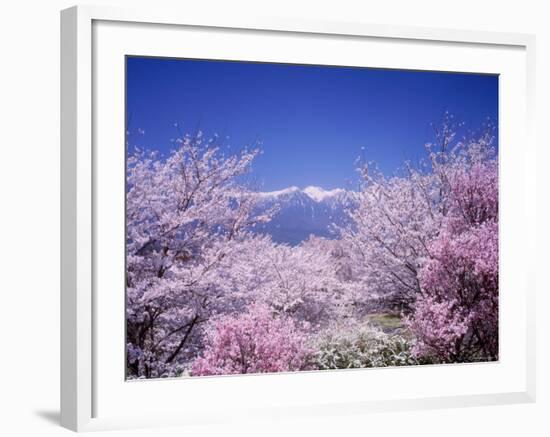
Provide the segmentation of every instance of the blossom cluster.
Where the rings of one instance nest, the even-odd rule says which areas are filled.
[[[191,371],[193,375],[217,375],[295,371],[307,369],[310,352],[307,345],[306,326],[298,326],[293,319],[285,316],[274,316],[271,309],[264,305],[253,305],[246,312],[235,316],[227,315],[217,318],[206,333],[205,346],[202,355],[194,361]]]

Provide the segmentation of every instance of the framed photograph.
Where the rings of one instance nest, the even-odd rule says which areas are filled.
[[[291,20],[200,17],[184,12],[139,11],[78,6],[61,12],[62,133],[61,424],[73,430],[196,424],[303,415],[340,414],[534,401],[534,323],[535,147],[533,139],[534,37],[529,35]]]

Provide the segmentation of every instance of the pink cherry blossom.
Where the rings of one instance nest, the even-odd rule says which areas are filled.
[[[302,330],[305,326],[301,327],[289,317],[277,316],[265,305],[254,305],[245,313],[234,316],[229,315],[220,317],[214,320],[207,329],[204,349],[202,355],[194,361],[191,371],[193,375],[217,375],[295,371],[307,369],[310,351],[306,345],[307,337]]]

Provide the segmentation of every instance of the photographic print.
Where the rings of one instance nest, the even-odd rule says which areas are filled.
[[[499,357],[498,75],[329,66],[127,56],[126,73],[126,378],[138,379],[331,370],[497,361]]]

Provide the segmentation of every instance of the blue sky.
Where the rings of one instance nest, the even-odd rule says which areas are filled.
[[[357,180],[355,160],[364,153],[365,159],[377,162],[383,173],[392,174],[407,160],[417,161],[422,155],[425,143],[434,139],[431,123],[437,123],[448,110],[456,119],[465,123],[464,130],[476,130],[488,119],[498,122],[498,77],[487,75],[447,73],[339,67],[129,57],[127,61],[127,119],[130,144],[166,153],[175,146],[172,141],[183,133],[194,132],[199,128],[208,136],[215,133],[227,139],[225,144],[235,151],[260,139],[263,153],[254,163],[252,177],[262,190],[277,190],[293,185],[301,187],[316,185],[328,189],[354,186]]]

